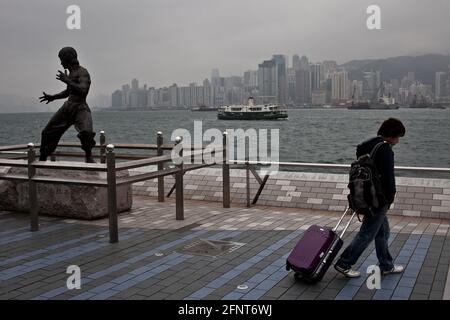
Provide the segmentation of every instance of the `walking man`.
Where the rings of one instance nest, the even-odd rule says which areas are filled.
[[[48,103],[54,100],[68,98],[61,108],[54,114],[42,132],[40,152],[40,161],[45,161],[56,149],[60,139],[69,127],[73,124],[78,132],[77,136],[81,142],[81,147],[85,153],[85,161],[88,163],[95,163],[92,157],[92,149],[95,144],[91,112],[86,101],[90,86],[91,81],[90,76],[87,70],[79,65],[77,58],[77,53],[73,47],[65,47],[59,51],[58,55],[61,61],[63,68],[69,70],[69,74],[66,72],[58,71],[56,79],[64,82],[67,86],[66,90],[54,95],[50,95],[43,92],[43,96],[39,97],[40,101]]]
[[[375,209],[373,215],[365,215],[360,229],[351,243],[344,251],[334,266],[336,270],[348,277],[354,278],[360,276],[360,272],[351,269],[365,249],[366,249],[372,240],[375,240],[375,247],[381,273],[384,275],[403,272],[404,267],[400,265],[394,265],[388,246],[388,241],[390,233],[389,225],[387,217],[387,213],[391,205],[394,201],[396,191],[394,169],[394,154],[391,148],[399,142],[399,138],[405,136],[405,128],[399,119],[390,118],[384,121],[378,131],[378,136],[364,142],[357,146],[357,158],[365,154],[370,154],[374,147],[381,142],[386,142],[380,145],[374,156],[373,160],[380,178],[382,195],[378,200],[380,203],[379,207]]]

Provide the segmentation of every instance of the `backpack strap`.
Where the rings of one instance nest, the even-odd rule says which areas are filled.
[[[380,142],[377,144],[375,146],[372,150],[370,154],[370,158],[372,158],[372,160],[375,155],[377,151],[382,145],[386,143],[385,141],[382,142]]]

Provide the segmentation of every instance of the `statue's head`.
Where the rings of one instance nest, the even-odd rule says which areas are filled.
[[[70,67],[68,66],[78,65],[79,63],[77,59],[77,53],[75,49],[71,47],[64,47],[59,51],[58,56],[61,61],[61,65],[66,69]]]

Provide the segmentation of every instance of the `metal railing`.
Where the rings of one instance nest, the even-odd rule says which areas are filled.
[[[230,164],[237,165],[245,165],[246,175],[246,204],[248,208],[251,204],[256,204],[271,174],[267,174],[261,179],[254,166],[275,165],[282,167],[314,168],[337,169],[350,169],[350,164],[336,164],[314,163],[286,162],[264,161],[240,160],[229,160]],[[395,166],[395,170],[399,171],[420,172],[434,172],[450,173],[450,168],[436,167],[419,167],[399,166]],[[252,201],[250,201],[250,171],[253,175],[259,184],[259,187]]]
[[[29,187],[29,207],[31,231],[39,231],[39,209],[37,189],[37,183],[45,183],[102,187],[107,187],[109,227],[109,238],[111,243],[118,243],[117,194],[117,186],[126,185],[141,181],[158,179],[158,201],[164,202],[164,177],[173,174],[175,178],[176,206],[176,220],[184,220],[183,177],[186,172],[204,167],[221,164],[223,175],[223,208],[230,208],[230,191],[229,164],[225,160],[228,156],[227,132],[223,133],[222,148],[215,148],[211,154],[222,153],[223,157],[218,162],[204,163],[202,155],[202,163],[185,165],[182,163],[187,159],[194,159],[196,155],[204,153],[204,147],[192,146],[186,147],[181,145],[179,154],[181,162],[171,167],[164,167],[165,163],[173,162],[170,154],[165,155],[163,150],[171,150],[183,141],[180,137],[176,138],[175,144],[164,144],[162,132],[157,132],[157,144],[106,144],[105,134],[103,130],[100,137],[99,156],[102,163],[84,163],[69,161],[55,162],[55,157],[49,162],[36,160],[37,154],[34,144],[0,147],[0,154],[13,155],[13,159],[0,158],[0,166],[27,168],[27,174],[0,174],[0,180],[7,180],[28,183]],[[83,171],[106,172],[106,179],[99,179],[89,180],[41,176],[37,173],[37,169],[66,170],[78,170]],[[156,150],[156,156],[150,157],[142,155],[133,155],[134,159],[116,163],[117,158],[128,159],[126,155],[115,155],[115,148],[149,150]],[[157,164],[157,170],[153,172],[146,172],[117,178],[117,172],[137,168],[144,167]],[[84,153],[72,153],[56,152],[51,156],[84,157]],[[65,142],[58,145],[68,147],[80,147],[78,143]],[[16,151],[27,148],[26,152]]]
[[[104,131],[100,131],[100,145],[94,147],[100,151],[95,156],[100,159],[100,163],[83,163],[71,161],[56,161],[56,157],[84,157],[84,153],[68,152],[56,152],[51,155],[51,162],[36,161],[37,153],[35,148],[40,145],[31,144],[0,147],[0,157],[5,154],[9,158],[0,158],[0,166],[27,168],[27,174],[0,174],[0,180],[10,180],[29,184],[29,207],[31,231],[39,231],[39,213],[37,183],[49,183],[69,185],[79,185],[101,187],[107,187],[109,227],[110,243],[118,242],[117,193],[117,187],[147,180],[158,179],[158,202],[165,202],[164,177],[171,175],[175,177],[175,183],[167,196],[176,191],[176,220],[184,220],[183,175],[189,171],[215,165],[222,165],[222,200],[224,208],[230,208],[230,165],[245,165],[246,175],[246,189],[247,205],[256,204],[271,174],[260,177],[256,170],[256,166],[275,165],[282,167],[344,169],[350,169],[350,164],[334,164],[312,163],[229,160],[229,145],[227,132],[223,132],[222,147],[213,151],[222,153],[221,159],[212,163],[203,163],[193,164],[183,164],[184,159],[194,159],[196,155],[204,153],[204,148],[197,146],[181,147],[179,155],[183,161],[171,167],[164,165],[173,161],[171,155],[163,153],[167,150],[171,151],[177,144],[182,143],[181,138],[177,137],[175,143],[163,144],[163,136],[161,132],[157,133],[156,144],[106,144],[106,137]],[[106,172],[106,179],[87,180],[67,178],[49,177],[37,174],[37,169],[72,170]],[[418,167],[412,167],[396,166],[395,169],[401,171],[426,172],[439,172],[450,173],[450,168]],[[156,165],[157,171],[140,173],[135,175],[117,176],[117,172],[149,166]],[[142,154],[116,153],[116,149],[149,150],[157,151],[155,155],[151,156]],[[259,183],[259,187],[252,201],[250,195],[250,171]],[[63,142],[58,145],[64,147],[80,147],[80,143]],[[127,161],[116,162],[119,159]]]

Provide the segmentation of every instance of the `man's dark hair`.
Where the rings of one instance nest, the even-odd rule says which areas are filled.
[[[387,137],[391,137],[395,138],[404,136],[406,131],[404,126],[400,120],[393,118],[389,118],[383,122],[378,131],[378,135],[380,136]]]

